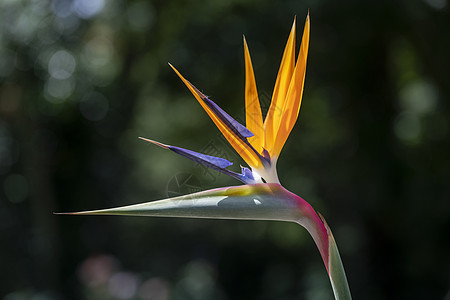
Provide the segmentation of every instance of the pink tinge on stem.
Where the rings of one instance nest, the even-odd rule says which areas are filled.
[[[322,220],[316,212],[309,203],[302,198],[292,193],[291,193],[296,199],[297,204],[302,216],[297,222],[302,226],[305,227],[312,237],[320,253],[328,273],[329,273],[329,239],[327,230]]]

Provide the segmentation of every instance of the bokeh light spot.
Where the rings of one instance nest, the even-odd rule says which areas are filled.
[[[65,101],[73,92],[75,87],[75,81],[71,78],[63,80],[56,79],[52,77],[47,80],[45,87],[45,94],[46,98],[49,102],[56,103],[61,103]]]
[[[73,7],[77,15],[82,18],[87,19],[92,17],[101,12],[103,8],[105,3],[104,0],[75,0],[73,4]]]
[[[165,280],[161,278],[153,277],[155,278],[150,278],[147,280],[140,286],[139,291],[139,295],[142,299],[147,300],[165,300],[169,299],[169,283]]]
[[[434,85],[425,81],[421,80],[416,80],[405,86],[400,92],[400,104],[404,110],[413,113],[420,114],[424,114],[429,113],[435,111],[437,105],[438,97],[438,93]]]
[[[217,299],[214,294],[215,289],[216,285],[215,280],[213,276],[215,270],[211,264],[206,261],[200,260],[194,260],[187,264],[184,270],[182,279],[177,283],[175,291],[177,295],[175,296],[182,299],[185,298],[214,299]]]
[[[118,272],[111,277],[109,283],[109,292],[111,296],[121,299],[129,299],[133,298],[136,293],[137,289],[138,283],[136,276],[131,273],[127,272]]]
[[[81,99],[79,107],[81,114],[87,119],[91,121],[98,121],[103,119],[106,115],[109,109],[109,102],[107,98],[98,92],[91,92],[86,95]]]
[[[98,86],[106,86],[115,78],[120,71],[121,64],[120,57],[116,56],[113,39],[113,33],[103,26],[98,26],[93,33],[93,35],[84,46],[81,52],[80,59],[81,69],[86,71],[92,84]]]
[[[54,78],[59,79],[67,79],[72,75],[75,70],[76,66],[76,61],[74,57],[67,51],[63,50],[59,50],[53,54],[48,63],[48,71],[50,75]]]
[[[416,115],[409,113],[402,113],[396,118],[394,126],[394,131],[397,137],[401,140],[407,143],[414,144],[418,143],[421,132],[421,124],[419,119]]]
[[[10,27],[8,28],[14,39],[21,43],[25,44],[29,44],[33,40],[35,32],[38,27],[38,23],[41,22],[39,18],[28,10],[27,9],[23,9],[18,17],[10,24],[5,24],[5,27]]]
[[[100,286],[107,283],[114,272],[118,267],[118,261],[113,257],[109,255],[99,255],[95,256],[92,256],[83,261],[79,269],[79,273],[78,274],[82,282],[88,286],[93,287]]]
[[[53,0],[52,3],[51,8],[54,13],[59,17],[63,18],[67,17],[71,15],[73,10],[72,9],[71,1],[69,0]]]
[[[77,16],[73,15],[69,15],[69,16],[62,18],[60,17],[54,18],[53,22],[55,31],[63,35],[69,35],[73,33],[77,30],[80,25],[80,20]]]
[[[446,7],[447,3],[447,1],[445,0],[425,0],[423,1],[432,7],[436,9],[440,10]]]
[[[96,66],[102,66],[108,63],[111,59],[114,51],[111,42],[107,39],[100,37],[91,40],[85,45],[83,53],[88,62]]]

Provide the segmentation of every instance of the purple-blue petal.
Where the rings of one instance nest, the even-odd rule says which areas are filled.
[[[241,166],[241,175],[246,179],[249,181],[254,181],[254,177],[252,171],[249,169],[245,167]]]
[[[176,153],[185,157],[201,164],[209,167],[213,167],[214,166],[218,168],[223,169],[233,164],[233,163],[223,158],[216,157],[204,154],[174,146],[169,146],[169,149]]]
[[[169,149],[178,154],[196,162],[200,164],[213,169],[227,175],[232,177],[246,184],[250,184],[254,183],[254,179],[252,173],[248,168],[242,167],[242,174],[241,174],[225,169],[229,166],[233,164],[233,163],[223,158],[216,157],[204,154],[174,146],[168,146],[168,150]]]
[[[243,169],[243,174],[239,174],[226,169],[229,166],[233,164],[233,163],[223,158],[216,157],[204,154],[178,147],[174,146],[167,145],[156,141],[145,138],[139,137],[143,140],[149,142],[165,149],[168,149],[178,154],[196,162],[200,164],[218,171],[222,173],[230,176],[246,184],[250,184],[254,183],[254,180],[250,170],[246,169],[247,168]]]
[[[270,166],[271,164],[271,158],[269,152],[264,148],[263,147],[262,155],[260,155],[261,161],[262,162],[264,166]]]
[[[236,130],[241,136],[246,138],[254,136],[254,134],[244,126],[237,121],[229,115],[214,102],[208,98],[203,98],[204,101],[208,106],[216,115],[216,116],[220,119],[231,128]]]

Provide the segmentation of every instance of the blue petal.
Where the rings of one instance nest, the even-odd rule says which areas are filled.
[[[241,171],[243,178],[244,178],[248,181],[254,182],[255,180],[253,174],[251,170],[245,167],[241,166]]]
[[[250,184],[255,183],[252,175],[250,170],[246,168],[245,172],[243,168],[243,174],[239,174],[235,172],[225,169],[227,167],[233,164],[233,163],[223,158],[216,157],[204,154],[174,146],[164,144],[148,139],[140,137],[143,140],[154,144],[165,149],[169,149],[178,154],[196,162],[200,164],[213,169],[222,173],[230,176],[246,184]]]
[[[238,122],[219,107],[216,103],[209,99],[209,98],[206,97],[202,99],[208,106],[216,115],[219,118],[229,127],[236,130],[241,136],[246,138],[254,136],[254,134],[244,126]]]
[[[204,154],[174,146],[169,146],[169,149],[176,153],[192,160],[206,166],[210,167],[215,166],[222,169],[227,167],[233,164],[233,163],[223,158],[216,157]]]
[[[203,154],[193,151],[174,146],[168,146],[168,150],[169,149],[178,154],[192,160],[205,166],[213,169],[230,176],[246,184],[251,184],[255,182],[252,172],[246,167],[242,167],[242,174],[237,173],[226,169],[225,168],[233,164],[233,163],[225,159],[208,155]]]

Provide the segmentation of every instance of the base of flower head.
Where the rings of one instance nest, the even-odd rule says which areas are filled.
[[[252,170],[252,173],[253,171],[255,177],[261,178],[267,183],[275,183],[280,184],[280,182],[277,173],[276,165],[277,161],[277,157],[271,158],[270,163],[271,164],[266,164],[262,167],[257,169]]]

